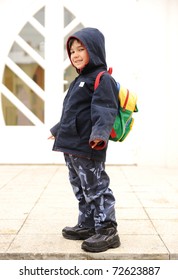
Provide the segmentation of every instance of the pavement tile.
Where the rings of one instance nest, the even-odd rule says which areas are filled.
[[[0,254],[3,253],[5,253],[9,247],[10,243],[12,242],[15,237],[15,235],[11,234],[13,235],[9,234],[0,234]]]
[[[27,204],[25,208],[21,207],[20,208],[18,203],[15,208],[14,208],[9,207],[9,203],[4,204],[0,203],[0,221],[3,220],[24,220],[27,216],[29,214],[29,210],[30,210],[32,206],[30,205],[27,210]],[[15,212],[14,210],[15,209]]]
[[[65,240],[60,233],[63,227],[76,225],[78,216],[78,206],[71,187],[68,180],[68,172],[66,166],[62,165],[0,165],[0,259],[106,259],[110,260],[115,259],[178,259],[178,173],[176,169],[170,169],[154,167],[120,166],[107,165],[106,168],[111,180],[110,186],[114,193],[116,198],[116,214],[118,225],[118,229],[122,245],[118,248],[109,250],[102,253],[88,253],[81,250],[81,245],[82,241]]]
[[[163,177],[157,174],[156,170],[155,172],[151,167],[141,167],[137,168],[137,166],[122,166],[121,168],[127,179],[127,181],[130,185],[139,186],[156,186],[161,184],[164,185],[166,184],[167,186],[167,183]]]
[[[36,234],[58,234],[58,233],[60,229],[60,223],[59,219],[46,219],[43,218],[36,220],[27,219],[25,223],[21,229],[19,233],[19,235],[23,235]]]
[[[176,220],[152,220],[152,222],[155,228],[159,235],[160,234],[166,234],[175,235],[177,234],[178,236],[178,219],[174,219]],[[176,243],[178,243],[178,240],[176,240]]]
[[[167,208],[145,208],[145,210],[152,221],[153,220],[157,219],[162,220],[173,220],[178,219],[178,208],[169,208],[165,207]]]
[[[138,193],[137,191],[137,196],[141,203],[143,207],[149,208],[150,207],[171,208],[169,207],[178,207],[177,197],[176,199],[174,194],[172,197],[166,195],[166,193],[164,194],[160,193],[150,192],[144,193],[142,192]]]
[[[25,166],[23,172],[20,173],[9,182],[8,185],[19,186],[27,186],[27,187],[32,185],[35,186],[46,186],[46,183],[48,183],[53,175],[57,170],[57,167],[51,166],[36,166],[30,165],[32,166]]]
[[[168,182],[172,185],[173,185],[177,186],[178,189],[178,176],[177,168],[166,168],[154,167],[153,169],[157,175],[158,176],[161,178],[162,178],[167,182]]]
[[[141,235],[141,234],[146,235],[153,235],[158,233],[156,231],[150,220],[140,220],[134,219],[136,220],[122,220],[118,221],[118,230],[120,234],[124,234]]]
[[[1,204],[5,204],[6,203],[8,205],[13,204],[11,203],[20,204],[32,203],[34,204],[40,196],[41,192],[31,191],[33,190],[29,191],[23,190],[23,193],[19,192],[19,196],[17,192],[15,193],[9,191],[5,193],[3,193],[1,199],[0,197],[0,202]],[[1,196],[1,192],[0,194]]]
[[[134,193],[128,192],[121,192],[117,195],[115,195],[116,201],[116,206],[123,207],[142,207],[142,205],[137,197]]]
[[[160,234],[161,238],[163,241],[165,245],[169,251],[170,255],[170,259],[173,260],[178,260],[178,234],[177,234],[171,233],[173,234]]]
[[[161,184],[159,183],[155,185],[135,185],[137,186],[133,185],[131,186],[131,190],[136,193],[138,192],[139,193],[145,192],[148,193],[161,193],[165,194],[164,193],[168,194],[172,192],[175,192],[176,191],[175,187],[166,182],[163,183],[165,184],[161,183]]]
[[[0,172],[1,170],[0,176],[1,180],[0,181],[0,189],[1,189],[7,184],[15,177],[19,174],[24,170],[24,167],[22,166],[12,166],[14,167],[7,165],[0,165]]]
[[[123,219],[126,220],[132,220],[130,219],[136,220],[134,219],[140,220],[149,219],[147,214],[144,209],[140,207],[138,208],[135,207],[135,208],[118,207],[116,205],[116,216],[119,224],[119,221]]]
[[[145,231],[146,234],[139,234],[139,233],[135,235],[133,234],[120,234],[121,242],[121,247],[115,249],[117,250],[112,253],[117,253],[118,255],[118,259],[130,259],[131,256],[131,259],[168,259],[169,257],[169,253],[167,249],[168,248],[165,248],[164,244],[156,234],[152,235],[147,234],[146,229]]]
[[[74,208],[70,207],[66,207],[64,212],[64,208],[63,207],[59,207],[55,205],[48,207],[48,211],[46,211],[46,207],[45,205],[41,205],[37,204],[31,212],[29,216],[29,219],[34,220],[36,220],[35,219],[40,221],[42,216],[44,220],[44,218],[47,220],[53,219],[61,221],[64,221],[66,224],[70,222],[70,220],[72,221],[73,225],[78,223],[77,222],[78,216],[78,212],[77,207]]]
[[[103,253],[90,253],[86,252],[81,249],[81,245],[82,241],[65,240],[62,236],[58,235],[40,235],[40,239],[35,235],[19,235],[13,242],[7,252],[11,258],[18,258],[18,256],[25,257],[31,259],[70,259],[80,260],[85,259],[109,259],[114,260],[145,259],[168,259],[169,257],[168,252],[163,243],[158,237],[157,235],[152,236],[150,235],[121,235],[121,245],[119,248],[111,249]]]
[[[80,248],[81,241],[77,241],[67,240],[63,238],[60,234],[51,234],[47,233],[39,234],[34,233],[36,234],[29,233],[28,235],[26,234],[21,234],[17,236],[13,242],[8,250],[8,253],[28,253],[33,254],[44,253],[48,254],[50,253],[59,254],[59,253],[63,255],[73,252],[73,253]]]
[[[0,235],[4,235],[11,234],[9,235],[17,234],[21,227],[24,222],[24,220],[16,220],[12,219],[14,220],[0,220]]]
[[[38,204],[42,206],[43,205],[47,206],[45,207],[47,208],[55,206],[56,207],[60,207],[64,209],[67,208],[77,207],[76,204],[76,198],[75,200],[74,196],[70,199],[70,196],[67,196],[69,199],[66,199],[66,196],[61,195],[59,194],[60,195],[55,194],[57,195],[53,197],[55,198],[52,198],[48,197],[50,198],[44,197],[46,198],[41,197],[38,202]]]

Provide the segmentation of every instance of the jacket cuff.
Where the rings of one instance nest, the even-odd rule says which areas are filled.
[[[92,141],[89,141],[89,144],[92,149],[97,150],[102,150],[107,146],[107,142],[103,140],[101,140],[93,149],[92,147],[94,144],[94,140],[90,140]]]

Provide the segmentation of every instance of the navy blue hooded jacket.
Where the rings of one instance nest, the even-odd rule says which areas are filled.
[[[83,29],[73,34],[67,41],[67,51],[70,59],[69,42],[71,38],[75,38],[83,43],[89,54],[89,63],[79,72],[77,68],[76,70],[79,74],[71,84],[64,100],[62,115],[60,121],[50,130],[55,139],[53,150],[75,155],[79,157],[84,157],[95,160],[102,161],[106,161],[106,153],[109,136],[118,111],[118,92],[115,80],[107,73],[102,76],[99,85],[94,92],[94,84],[97,74],[102,71],[107,71],[105,48],[105,40],[103,34],[98,29],[92,28],[83,28]],[[99,139],[103,140],[101,145],[97,145],[94,149],[91,148],[91,144],[94,139]]]

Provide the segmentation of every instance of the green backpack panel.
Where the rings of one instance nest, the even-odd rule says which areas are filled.
[[[118,113],[117,115],[111,131],[109,139],[116,142],[117,141],[122,142],[127,136],[132,128],[133,124],[134,124],[134,120],[133,116],[132,116],[134,112],[138,112],[137,103],[137,95],[133,92],[131,92],[127,89],[123,87],[117,82],[118,94]],[[98,87],[100,80],[101,76],[107,71],[102,71],[97,75],[94,86],[94,90]],[[109,68],[108,73],[112,75],[112,68]]]

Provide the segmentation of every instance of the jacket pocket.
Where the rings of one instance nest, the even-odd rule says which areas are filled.
[[[76,126],[76,118],[71,118],[73,119],[67,120],[65,121],[64,119],[63,122],[62,122],[60,127],[60,131],[59,133],[61,137],[65,136],[70,137],[78,135],[77,129]]]

